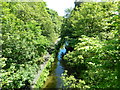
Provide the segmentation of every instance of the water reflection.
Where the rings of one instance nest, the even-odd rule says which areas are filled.
[[[57,64],[55,64],[56,66],[55,65],[56,69],[55,67],[54,72],[52,72],[48,78],[48,79],[45,84],[45,87],[43,88],[61,88],[62,84],[62,79],[60,78],[62,73],[64,72],[64,68],[60,62],[62,59],[63,54],[67,53],[66,52],[65,46],[64,44],[62,48],[60,48],[57,59],[58,59]]]
[[[61,47],[60,50],[58,54],[58,60],[59,62],[62,58],[62,55],[66,53],[66,50],[64,45],[62,49]]]
[[[62,86],[62,82],[61,78],[60,78],[62,73],[64,72],[64,68],[60,62],[62,59],[62,57],[66,52],[65,46],[62,47],[64,48],[60,48],[60,50],[58,54],[58,58],[57,67],[55,71],[57,78],[56,77],[57,81],[56,88],[60,88]]]

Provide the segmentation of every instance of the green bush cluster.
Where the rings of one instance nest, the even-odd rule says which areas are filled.
[[[1,67],[1,79],[2,83],[1,83],[0,87],[5,88],[20,88],[26,85],[26,81],[27,82],[31,83],[37,70],[38,70],[39,66],[45,60],[41,57],[48,52],[48,48],[50,48],[50,46],[54,44],[55,38],[59,33],[60,27],[62,23],[62,18],[54,11],[46,7],[46,3],[44,2],[0,2],[0,3],[2,6],[2,10],[0,18],[2,23],[2,34],[0,34],[0,37],[2,37],[2,40],[0,40],[0,45],[2,45],[2,58],[0,59]],[[53,36],[54,34],[54,38]]]
[[[68,75],[63,75],[63,80],[65,84],[64,84],[66,88],[120,88],[120,72],[119,68],[120,64],[119,51],[120,46],[119,43],[120,36],[119,35],[119,26],[120,20],[119,13],[119,6],[120,2],[102,2],[96,3],[92,2],[90,3],[85,3],[81,4],[81,7],[76,7],[76,10],[72,12],[69,16],[69,17],[64,20],[63,30],[61,33],[61,37],[63,38],[68,37],[68,42],[70,39],[70,45],[67,47],[74,47],[74,50],[70,52],[70,50],[64,57],[65,62],[66,60],[66,65],[69,69],[68,70]],[[71,71],[72,75],[68,76]]]
[[[83,3],[82,2],[81,7],[76,7],[74,11],[71,12],[73,13],[71,13],[69,18],[65,18],[64,21],[64,22],[61,34],[62,37],[66,37],[66,36],[74,38],[81,37],[81,35],[94,36],[98,35],[101,32],[109,32],[112,28],[112,30],[115,29],[115,28],[117,24],[115,24],[116,18],[115,20],[115,16],[114,18],[112,17],[116,15],[116,14],[118,10],[118,6],[116,2],[112,3],[114,2],[110,2],[104,3],[106,2],[96,3],[93,2],[89,3]]]

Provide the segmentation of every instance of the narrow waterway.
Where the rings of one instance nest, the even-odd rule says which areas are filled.
[[[61,48],[60,49],[58,55],[56,59],[56,61],[53,65],[50,75],[48,77],[47,82],[46,80],[45,84],[43,88],[62,88],[62,81],[60,77],[61,77],[61,75],[64,71],[64,67],[61,62],[62,58],[62,55],[66,53],[65,45]]]

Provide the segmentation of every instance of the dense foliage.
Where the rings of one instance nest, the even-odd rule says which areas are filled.
[[[68,52],[64,57],[64,61],[66,62],[66,67],[70,69],[68,69],[68,75],[66,72],[63,76],[64,86],[67,88],[120,88],[120,69],[119,71],[120,63],[119,50],[120,46],[119,43],[120,35],[119,37],[119,32],[120,26],[119,28],[120,18],[119,14],[120,12],[119,10],[120,6],[120,2],[104,2],[95,3],[97,2],[87,3],[81,3],[81,7],[76,7],[76,9],[72,11],[68,18],[65,18],[61,34],[62,40],[67,40],[69,44],[70,45],[66,47],[70,47],[74,49],[73,50]]]
[[[0,18],[2,22],[2,35],[0,33],[0,37],[2,36],[2,40],[0,40],[0,45],[2,45],[2,58],[0,58],[1,74],[1,78],[2,84],[1,82],[0,87],[5,88],[20,88],[24,86],[29,83],[31,84],[34,77],[39,67],[39,63],[40,64],[45,61],[44,60],[42,57],[43,55],[47,53],[50,46],[54,44],[55,37],[57,36],[60,29],[60,27],[62,19],[56,12],[47,8],[45,2],[1,2],[2,8],[2,13],[0,17]]]

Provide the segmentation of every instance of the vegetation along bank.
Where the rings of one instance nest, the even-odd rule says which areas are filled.
[[[63,84],[62,88],[85,88],[83,89],[90,88],[120,88],[120,58],[119,53],[120,43],[119,45],[120,37],[120,24],[119,26],[120,20],[120,1],[116,2],[85,2],[78,5],[72,10],[66,10],[66,16],[62,17],[58,16],[57,12],[51,9],[47,8],[45,2],[0,2],[2,6],[2,10],[0,18],[2,23],[2,30],[0,34],[0,44],[2,47],[1,53],[2,53],[0,60],[1,75],[0,82],[1,80],[0,87],[4,89],[14,89],[18,88],[22,89],[29,88],[32,86],[35,88],[42,88],[46,80],[53,62],[61,46],[63,46],[67,41],[67,45],[65,46],[67,53],[63,55],[62,60],[64,63],[65,71],[62,75]],[[36,74],[38,73],[41,68],[42,71],[35,83],[32,83],[35,79]],[[47,59],[45,59],[44,56],[48,54],[51,56]],[[44,70],[40,66],[45,63]],[[56,40],[59,38],[58,42],[55,47]]]

